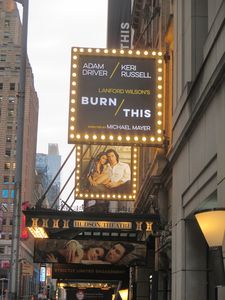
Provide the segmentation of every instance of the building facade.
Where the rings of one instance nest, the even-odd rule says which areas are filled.
[[[175,300],[188,299],[224,299],[224,287],[217,287],[216,278],[213,268],[213,260],[208,247],[194,216],[195,212],[201,209],[220,208],[225,206],[225,144],[224,140],[225,116],[225,42],[225,12],[225,2],[221,0],[217,1],[206,0],[194,1],[156,1],[134,0],[132,13],[133,41],[133,48],[162,49],[165,54],[164,59],[166,84],[165,89],[165,117],[164,121],[165,135],[165,143],[163,149],[143,149],[141,159],[143,166],[140,178],[142,184],[135,210],[142,213],[147,210],[159,212],[161,220],[160,236],[156,240],[155,258],[156,262],[155,269],[158,278],[157,299],[171,299]]]
[[[13,216],[13,208],[15,199],[14,195],[15,185],[16,151],[17,135],[16,137],[17,119],[18,91],[20,68],[21,46],[21,25],[19,13],[14,2],[10,1],[0,1],[0,209],[1,213],[0,232],[0,265],[1,267],[0,276],[9,279],[9,274],[12,236]],[[21,195],[22,203],[29,203],[32,207],[36,200],[34,195],[35,175],[35,162],[37,135],[38,113],[39,104],[37,94],[35,90],[32,71],[31,67],[27,58],[25,100],[24,123],[23,152],[23,157],[27,157],[22,161],[22,180]],[[30,241],[21,239],[20,257],[28,261],[32,262],[32,254]]]

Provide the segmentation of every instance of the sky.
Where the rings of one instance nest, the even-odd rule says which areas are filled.
[[[106,47],[107,9],[107,0],[29,0],[29,7],[28,32],[28,56],[33,71],[35,87],[39,100],[39,113],[38,130],[37,153],[48,153],[48,143],[57,143],[59,147],[59,153],[62,157],[63,163],[73,146],[67,143],[69,98],[70,72],[71,47],[85,47],[102,48]],[[71,158],[62,172],[61,177],[61,183],[64,184],[74,167],[74,159]],[[74,185],[73,178],[61,196],[65,201]]]

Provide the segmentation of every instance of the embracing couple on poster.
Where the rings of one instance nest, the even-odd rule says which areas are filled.
[[[118,241],[110,245],[105,244],[97,244],[99,243],[84,245],[79,241],[72,239],[64,244],[64,246],[60,246],[59,244],[50,251],[47,249],[41,249],[41,243],[39,244],[40,248],[37,252],[42,251],[39,257],[42,256],[41,260],[50,263],[70,263],[93,264],[120,264],[121,259],[125,257],[135,249],[131,243],[126,243]]]
[[[89,169],[87,177],[89,181],[90,186],[89,187],[89,191],[95,193],[102,192],[106,192],[126,193],[130,193],[131,172],[129,164],[119,161],[119,154],[113,149],[109,149],[105,152],[100,152],[94,160],[91,165]]]

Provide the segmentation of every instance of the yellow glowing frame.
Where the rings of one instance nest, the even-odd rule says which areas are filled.
[[[163,55],[162,51],[152,50],[142,50],[120,49],[104,49],[82,48],[76,48],[72,48],[71,63],[70,99],[69,112],[68,143],[75,144],[89,144],[96,143],[107,144],[122,145],[159,146],[163,144],[164,138],[163,134],[164,106],[164,68]],[[82,132],[78,132],[77,127],[77,116],[76,118],[77,110],[77,93],[79,82],[77,74],[77,68],[79,64],[79,59],[82,55],[89,56],[123,57],[127,57],[150,59],[154,59],[156,64],[156,77],[155,122],[154,121],[155,131],[153,134],[145,134],[141,133],[137,134],[128,134],[127,132],[119,135],[112,132],[106,133],[100,133],[96,129],[96,133]]]
[[[45,239],[43,238],[48,238],[48,236],[44,228],[42,227],[34,226],[36,227],[28,227],[28,228],[30,232],[33,236],[35,238],[40,238]]]
[[[44,228],[45,227],[40,227],[38,224],[38,218],[32,218],[32,224],[28,229],[35,239],[36,238],[40,238],[45,239],[43,238],[48,238],[48,236]]]
[[[75,181],[76,179],[75,198],[78,199],[90,200],[92,199],[96,200],[121,201],[135,201],[137,197],[138,187],[138,169],[139,171],[138,163],[139,165],[138,156],[139,158],[138,151],[139,151],[137,147],[130,147],[131,149],[131,172],[132,176],[131,183],[131,191],[129,194],[119,193],[97,193],[85,192],[82,190],[81,183],[81,160],[82,154],[84,151],[83,149],[84,145],[81,145],[76,147],[76,176]]]
[[[128,300],[128,289],[123,289],[125,290],[120,290],[119,293],[122,300]],[[112,300],[116,299],[115,298],[115,294],[112,295]]]

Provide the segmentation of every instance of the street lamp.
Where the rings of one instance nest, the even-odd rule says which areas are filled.
[[[195,213],[195,216],[202,232],[207,242],[213,260],[214,268],[214,273],[216,280],[216,285],[225,285],[225,275],[222,246],[223,244],[225,232],[225,208],[215,208],[217,209],[205,210],[199,211]]]

